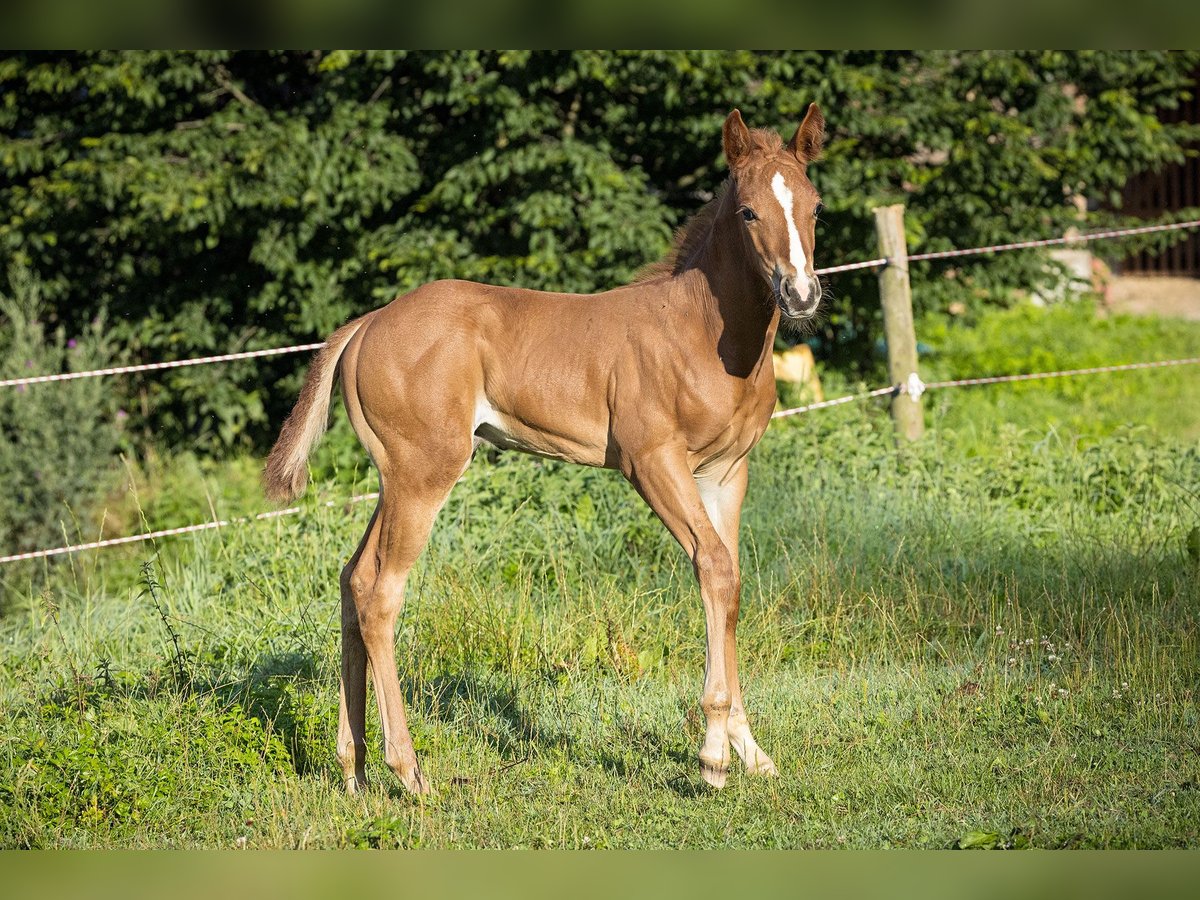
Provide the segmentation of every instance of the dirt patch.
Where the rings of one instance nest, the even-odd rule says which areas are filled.
[[[1114,312],[1188,319],[1200,321],[1200,279],[1176,277],[1132,276],[1118,276],[1111,279],[1107,295],[1107,305]]]

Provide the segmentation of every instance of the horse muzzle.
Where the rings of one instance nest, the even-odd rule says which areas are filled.
[[[804,275],[799,279],[784,276],[777,272],[771,280],[775,299],[784,317],[794,320],[806,320],[815,315],[822,295],[822,288],[817,277]]]

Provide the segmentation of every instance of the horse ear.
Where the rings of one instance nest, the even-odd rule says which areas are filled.
[[[816,103],[811,103],[805,117],[792,138],[787,145],[787,149],[795,155],[801,164],[806,164],[819,158],[822,152],[824,137],[824,116]]]
[[[723,125],[723,146],[728,165],[732,169],[738,164],[749,154],[751,145],[750,132],[743,120],[739,110],[735,108],[728,116]]]

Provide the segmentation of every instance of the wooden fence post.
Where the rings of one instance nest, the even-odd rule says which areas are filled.
[[[880,255],[888,259],[888,264],[880,270],[879,280],[888,358],[888,374],[892,384],[908,384],[911,375],[917,373],[917,353],[903,216],[905,206],[899,204],[873,209],[877,229]],[[892,399],[891,411],[898,439],[914,441],[922,437],[924,429],[923,406],[919,392],[915,398],[908,394],[898,394]]]

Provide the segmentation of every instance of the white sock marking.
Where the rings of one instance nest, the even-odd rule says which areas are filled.
[[[792,192],[787,186],[781,173],[777,171],[772,180],[772,189],[785,214],[789,237],[789,244],[790,260],[795,272],[795,277],[800,278],[805,275],[806,258],[802,247],[798,230],[794,217],[793,204],[794,197]]]

